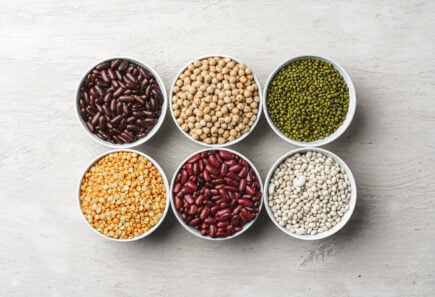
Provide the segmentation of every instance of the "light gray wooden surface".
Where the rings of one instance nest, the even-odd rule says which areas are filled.
[[[0,296],[406,296],[435,296],[435,87],[435,3],[431,1],[245,1],[107,1],[30,1],[0,0],[0,7],[0,181]],[[95,235],[82,221],[76,203],[77,181],[85,165],[93,158],[107,149],[93,142],[81,129],[73,111],[74,94],[80,78],[86,69],[101,59],[117,55],[131,56],[154,66],[163,78],[167,89],[181,66],[197,56],[216,52],[232,55],[252,67],[263,86],[268,75],[278,64],[295,55],[310,53],[329,56],[341,64],[353,78],[358,94],[357,112],[352,126],[338,141],[325,147],[343,158],[353,171],[359,188],[357,209],[349,224],[332,238],[314,242],[305,242],[287,237],[274,226],[264,211],[254,226],[241,237],[225,242],[210,242],[196,238],[183,229],[170,213],[161,228],[147,239],[127,244],[106,241]],[[184,138],[168,115],[162,129],[150,142],[138,148],[159,161],[170,179],[179,161],[201,147]],[[233,148],[247,155],[257,166],[264,179],[269,168],[280,155],[294,148],[277,137],[262,118],[253,134]]]

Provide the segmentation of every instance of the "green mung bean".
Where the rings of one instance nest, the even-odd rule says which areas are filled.
[[[330,63],[316,59],[302,59],[291,63],[285,66],[275,75],[270,84],[268,89],[266,101],[267,106],[270,117],[275,126],[285,135],[290,138],[299,141],[309,142],[322,139],[334,133],[342,124],[345,120],[349,104],[349,92],[348,87],[342,76]]]

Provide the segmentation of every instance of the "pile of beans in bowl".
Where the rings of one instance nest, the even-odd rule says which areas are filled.
[[[186,224],[199,231],[201,235],[213,238],[231,236],[241,231],[244,226],[256,218],[260,210],[262,193],[259,178],[249,163],[238,155],[226,150],[208,150],[196,154],[186,161],[176,174],[174,184],[172,189],[175,209],[179,217]]]
[[[164,97],[155,77],[145,68],[129,60],[123,59],[116,59],[103,62],[94,67],[85,77],[80,87],[79,102],[79,112],[89,131],[105,141],[116,144],[130,143],[147,136],[157,123],[161,114]]]

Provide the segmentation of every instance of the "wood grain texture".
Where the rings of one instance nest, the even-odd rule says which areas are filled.
[[[2,73],[0,81],[0,219],[0,296],[348,296],[433,296],[435,292],[435,184],[435,1],[237,1],[72,1],[14,1],[0,0],[0,62]],[[326,147],[343,158],[353,170],[359,189],[357,209],[349,224],[332,238],[314,242],[303,242],[288,237],[275,228],[264,211],[255,225],[246,234],[228,242],[208,242],[194,237],[185,231],[170,213],[161,228],[148,238],[131,244],[108,242],[96,236],[82,221],[75,200],[77,181],[85,165],[105,148],[95,143],[81,130],[73,111],[74,94],[81,76],[87,68],[103,58],[119,55],[131,56],[154,66],[161,75],[168,89],[179,68],[196,56],[217,52],[229,54],[251,66],[262,84],[275,66],[292,56],[309,53],[329,56],[342,64],[354,80],[358,96],[357,112],[352,126],[338,141]],[[178,163],[200,147],[183,137],[168,115],[161,131],[149,142],[138,148],[156,158],[171,178]],[[257,166],[264,179],[269,168],[280,155],[294,148],[276,137],[262,117],[254,133],[233,148],[247,155]]]

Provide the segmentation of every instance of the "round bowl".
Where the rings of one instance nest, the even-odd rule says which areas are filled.
[[[320,56],[310,55],[305,55],[303,56],[298,56],[290,59],[275,68],[268,78],[264,88],[263,103],[264,113],[267,121],[274,132],[281,138],[289,143],[297,146],[310,147],[323,146],[333,141],[343,134],[350,125],[355,113],[357,101],[354,85],[350,77],[344,69],[336,62],[328,58]],[[334,68],[340,73],[347,85],[349,90],[349,105],[345,120],[341,126],[332,134],[322,139],[309,142],[298,141],[288,137],[280,130],[276,127],[269,115],[267,104],[267,97],[269,85],[277,73],[284,67],[293,62],[305,59],[315,59],[327,62],[333,65]]]
[[[87,226],[100,236],[106,239],[119,242],[127,242],[136,241],[146,237],[152,234],[161,224],[164,220],[168,212],[169,207],[170,203],[169,188],[169,184],[166,176],[163,170],[157,162],[152,158],[148,155],[139,151],[130,149],[115,149],[101,154],[92,160],[86,167],[78,182],[77,199],[78,208],[80,212],[82,218],[85,222]],[[158,223],[143,234],[142,234],[131,239],[117,239],[109,237],[101,233],[97,230],[92,227],[86,219],[82,211],[80,200],[81,183],[84,176],[93,165],[99,160],[104,157],[108,155],[117,152],[128,152],[135,153],[144,157],[148,159],[158,170],[162,176],[163,181],[165,186],[166,196],[166,203],[164,211]]]
[[[357,189],[354,177],[351,171],[344,161],[336,155],[331,152],[321,148],[315,148],[307,147],[293,150],[280,157],[273,165],[266,178],[264,187],[266,190],[264,194],[264,202],[267,213],[274,224],[283,232],[290,236],[304,240],[316,240],[325,238],[331,236],[344,227],[352,215],[356,205],[357,197]],[[272,176],[279,165],[289,157],[295,154],[307,152],[312,151],[319,152],[331,158],[339,164],[345,172],[349,179],[351,186],[351,197],[349,203],[349,209],[344,214],[340,222],[338,223],[330,229],[315,235],[301,235],[294,233],[292,233],[278,223],[274,216],[269,204],[269,186]]]
[[[113,57],[101,61],[89,68],[81,79],[76,92],[75,103],[75,112],[78,120],[81,126],[89,137],[98,143],[107,147],[115,149],[123,149],[135,147],[140,145],[148,141],[155,135],[162,125],[165,118],[167,108],[168,104],[168,100],[166,90],[164,84],[162,80],[156,71],[149,65],[141,62],[133,58],[127,57]],[[150,72],[154,77],[160,88],[162,92],[163,97],[163,101],[160,115],[158,121],[153,128],[146,136],[139,139],[131,143],[117,144],[106,141],[102,139],[95,134],[90,131],[86,124],[81,115],[80,110],[79,102],[81,93],[80,88],[86,77],[94,68],[96,66],[104,62],[109,61],[116,59],[123,59],[141,66]]]
[[[173,176],[171,183],[171,188],[170,192],[171,198],[171,207],[175,216],[181,225],[190,233],[200,238],[209,240],[214,241],[219,241],[231,239],[241,235],[245,232],[254,224],[258,217],[261,211],[263,203],[264,188],[261,182],[261,177],[258,171],[254,165],[247,157],[240,153],[230,149],[227,148],[223,149],[204,149],[197,151],[189,156],[183,160],[177,168]],[[211,151],[213,150],[224,150],[232,153],[237,155],[248,163],[254,171],[257,178],[260,184],[260,189],[262,193],[262,197],[260,199],[260,203],[259,210],[256,216],[253,220],[248,223],[244,225],[242,230],[229,236],[225,237],[219,237],[213,238],[209,236],[204,236],[197,230],[191,226],[184,222],[175,206],[174,200],[173,189],[175,184],[175,180],[178,173],[181,169],[184,164],[192,157],[196,155],[205,151]]]
[[[263,100],[262,98],[263,94],[261,90],[261,86],[258,80],[253,71],[252,72],[255,81],[258,87],[258,94],[259,98],[257,118],[251,127],[249,131],[243,134],[238,138],[227,142],[223,144],[207,144],[199,140],[194,139],[186,132],[185,132],[177,122],[172,106],[172,99],[173,89],[176,83],[178,78],[190,64],[198,60],[214,57],[219,57],[228,58],[240,64],[243,63],[239,61],[239,60],[227,55],[217,54],[212,55],[206,55],[198,57],[188,63],[179,71],[175,77],[171,86],[169,96],[168,94],[168,99],[171,104],[169,106],[170,112],[173,120],[178,129],[189,139],[193,142],[209,148],[222,148],[230,146],[235,144],[241,141],[247,137],[255,128],[260,118],[262,112],[262,108]]]

